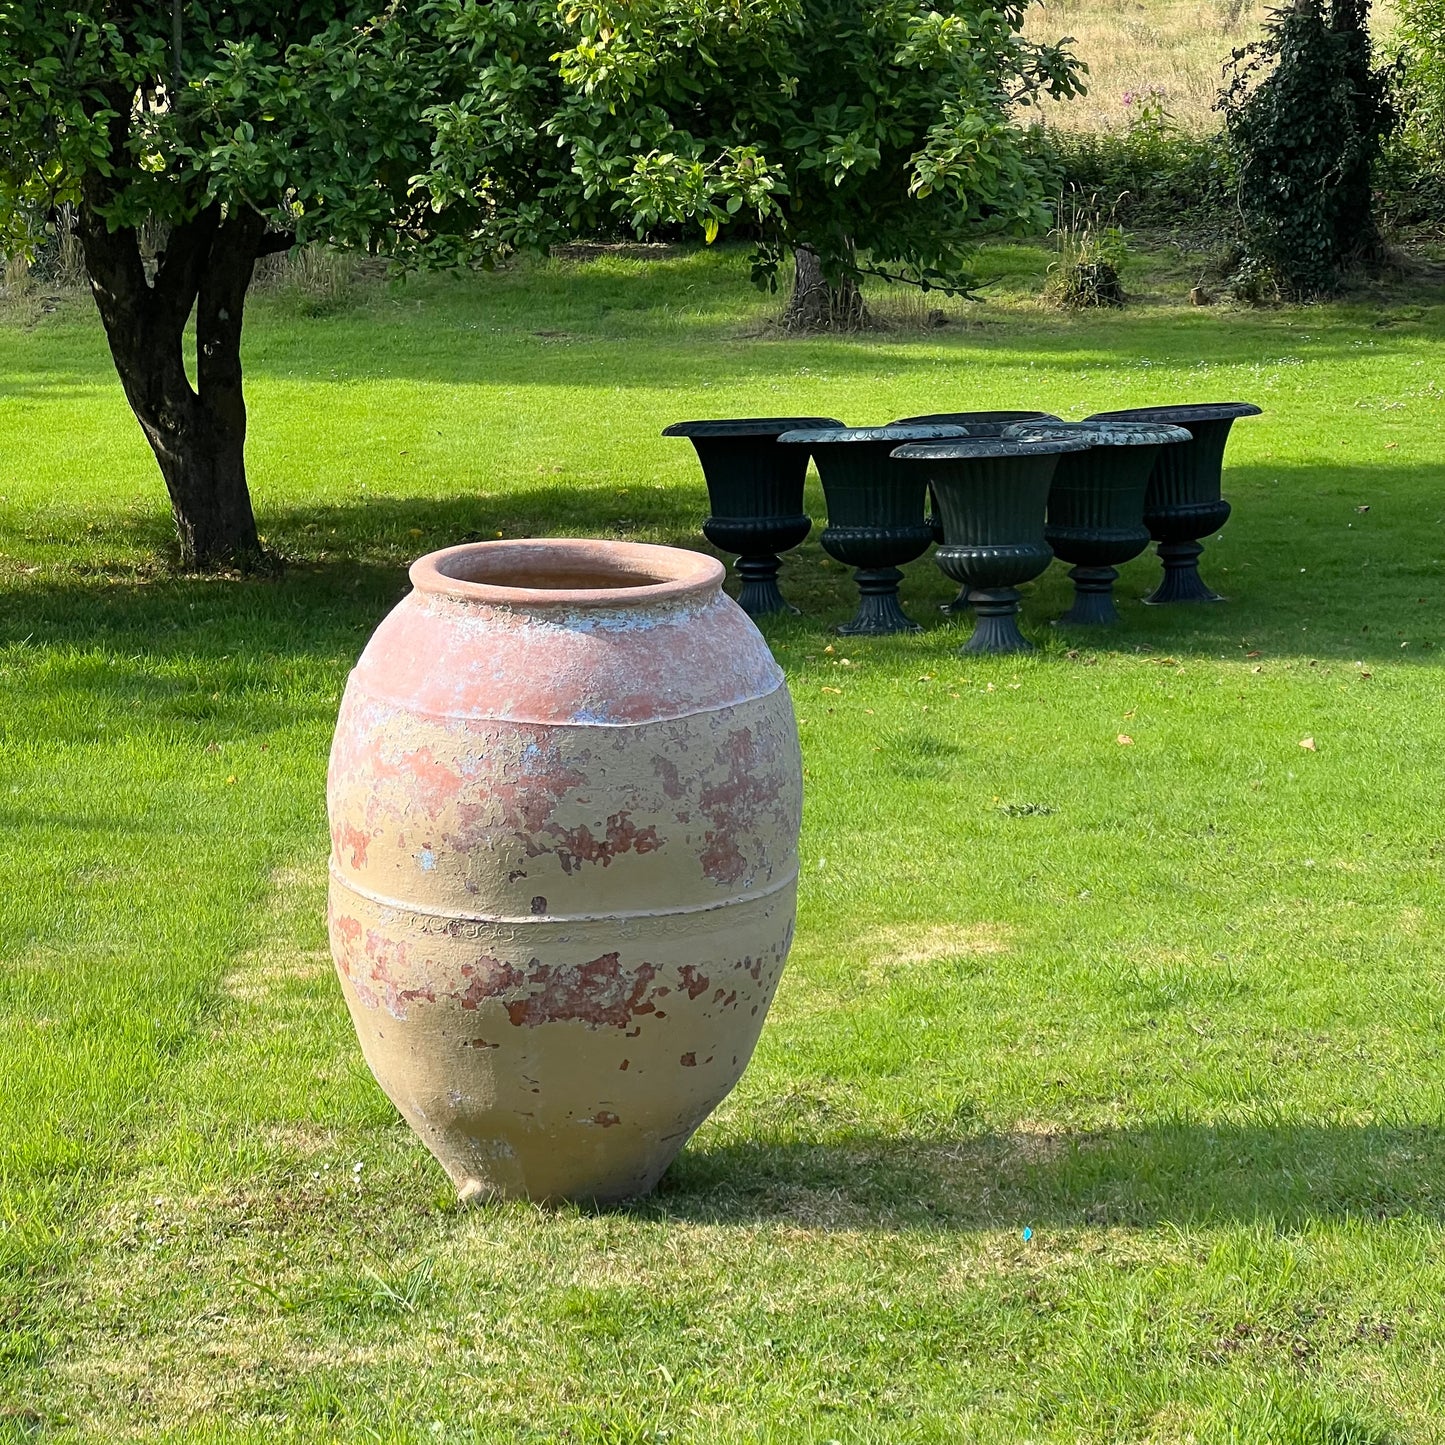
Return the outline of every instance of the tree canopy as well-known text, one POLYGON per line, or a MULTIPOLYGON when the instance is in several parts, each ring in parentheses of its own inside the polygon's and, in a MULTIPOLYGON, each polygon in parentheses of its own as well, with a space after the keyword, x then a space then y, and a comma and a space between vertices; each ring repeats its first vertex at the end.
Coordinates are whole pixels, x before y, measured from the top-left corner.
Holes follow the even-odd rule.
POLYGON ((1020 38, 1024 0, 584 0, 298 0, 288 5, 187 0, 0 0, 0 248, 28 245, 57 205, 73 205, 92 284, 121 380, 167 482, 186 566, 244 565, 261 557, 246 484, 240 339, 245 298, 258 256, 310 240, 365 247, 412 265, 472 264, 602 227, 695 223, 707 241, 732 228, 756 241, 755 279, 770 285, 787 248, 807 248, 832 272, 872 270, 929 284, 962 285, 965 249, 983 228, 1030 227, 1043 219, 1041 183, 1022 150, 1012 111, 1042 91, 1064 96, 1079 86, 1068 52, 1020 38), (190 316, 196 317, 196 382, 188 380, 181 343, 190 316), (145 235, 161 237, 152 261, 145 235))
MULTIPOLYGON (((1016 112, 1043 92, 1062 98, 1080 91, 1079 66, 1063 45, 1032 44, 1021 36, 1025 0, 672 0, 591 0, 539 9, 563 89, 542 128, 570 158, 559 193, 566 207, 592 204, 637 227, 694 221, 709 241, 729 227, 757 239, 755 277, 770 284, 787 249, 807 246, 832 269, 870 269, 894 278, 958 284, 967 250, 986 229, 1032 229, 1047 221, 1041 178, 1022 147, 1016 112)), ((486 148, 475 145, 476 112, 496 113, 492 81, 437 112, 438 154, 428 179, 443 199, 450 179, 466 189, 486 148)))

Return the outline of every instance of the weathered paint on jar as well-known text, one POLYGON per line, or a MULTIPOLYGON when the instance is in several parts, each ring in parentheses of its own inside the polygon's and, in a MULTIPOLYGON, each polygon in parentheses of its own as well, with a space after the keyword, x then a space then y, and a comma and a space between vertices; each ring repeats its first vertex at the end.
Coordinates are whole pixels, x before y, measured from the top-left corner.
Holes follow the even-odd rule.
POLYGON ((372 636, 346 687, 332 751, 327 792, 332 836, 330 923, 333 956, 366 1059, 381 1086, 441 1163, 463 1196, 619 1199, 649 1191, 696 1128, 735 1085, 751 1056, 789 950, 794 919, 802 771, 794 715, 782 673, 750 619, 722 592, 723 566, 699 553, 632 543, 545 539, 457 546, 420 559, 410 570, 413 589, 372 636))

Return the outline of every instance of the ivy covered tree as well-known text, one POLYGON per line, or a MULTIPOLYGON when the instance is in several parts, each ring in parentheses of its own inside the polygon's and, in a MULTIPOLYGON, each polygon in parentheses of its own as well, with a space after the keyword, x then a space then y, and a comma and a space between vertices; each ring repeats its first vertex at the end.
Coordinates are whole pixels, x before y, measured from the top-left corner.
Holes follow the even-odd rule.
POLYGON ((161 466, 187 569, 264 566, 247 484, 241 336, 248 289, 260 256, 309 241, 359 245, 415 265, 474 264, 605 225, 694 222, 707 239, 744 224, 757 242, 755 278, 770 284, 788 247, 813 260, 830 283, 871 269, 928 284, 959 284, 964 247, 980 228, 1034 225, 1043 197, 1008 116, 1012 104, 1078 87, 1067 53, 1020 39, 1023 0, 941 0, 724 0, 296 0, 280 6, 249 0, 0 0, 0 250, 28 247, 58 205, 73 206, 96 301, 126 395, 161 466), (186 328, 195 321, 194 369, 187 371, 186 328))
POLYGON ((1350 267, 1377 261, 1382 243, 1373 212, 1373 169, 1397 118, 1391 98, 1391 71, 1374 66, 1368 22, 1370 0, 1294 0, 1290 7, 1273 12, 1261 41, 1234 54, 1234 77, 1220 98, 1229 142, 1239 169, 1238 197, 1247 265, 1269 276, 1285 295, 1305 297, 1336 291, 1350 267))

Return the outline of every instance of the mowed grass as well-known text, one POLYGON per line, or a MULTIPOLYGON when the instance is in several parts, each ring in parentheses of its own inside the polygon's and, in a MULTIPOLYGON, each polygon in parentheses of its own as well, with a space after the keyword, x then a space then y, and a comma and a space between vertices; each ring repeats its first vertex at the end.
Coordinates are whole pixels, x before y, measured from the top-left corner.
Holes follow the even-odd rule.
POLYGON ((1445 1173, 1440 801, 1445 287, 1255 314, 1187 308, 1188 257, 1132 278, 1146 302, 1119 315, 1059 318, 1032 305, 1046 254, 1019 246, 987 253, 992 301, 949 304, 947 328, 810 341, 771 338, 739 253, 524 267, 490 277, 369 289, 342 315, 306 321, 262 297, 247 328, 254 488, 263 531, 291 565, 278 583, 174 577, 164 496, 83 297, 13 310, 0 343, 0 1439, 1242 1442, 1366 1445, 1445 1438, 1445 1173), (937 408, 1016 406, 1060 411, 1227 397, 1258 401, 1266 415, 1236 428, 1225 481, 1237 513, 1204 560, 1227 605, 1145 610, 1156 564, 1131 563, 1120 586, 1125 623, 1105 636, 1051 628, 1069 598, 1059 566, 1027 592, 1030 658, 961 659, 968 627, 935 611, 952 590, 927 558, 908 569, 904 602, 928 630, 914 638, 841 641, 828 630, 852 611, 851 583, 810 538, 783 570, 805 616, 766 625, 802 718, 807 792, 798 942, 751 1069, 650 1199, 624 1209, 455 1208, 443 1177, 365 1072, 324 948, 324 762, 345 673, 421 551, 468 537, 590 533, 696 545, 705 499, 691 448, 657 434, 681 417, 801 412, 866 424, 937 408))

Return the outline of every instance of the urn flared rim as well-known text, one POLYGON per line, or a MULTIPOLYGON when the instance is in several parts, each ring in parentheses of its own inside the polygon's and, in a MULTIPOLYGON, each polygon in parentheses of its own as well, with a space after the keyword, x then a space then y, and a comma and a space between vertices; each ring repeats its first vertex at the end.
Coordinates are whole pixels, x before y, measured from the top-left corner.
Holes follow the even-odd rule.
POLYGON ((962 426, 941 424, 909 426, 890 424, 884 426, 852 428, 842 427, 802 428, 784 433, 778 437, 779 444, 823 446, 869 443, 877 444, 891 442, 897 445, 907 442, 967 437, 968 433, 962 426))
POLYGON ((1143 421, 1188 426, 1189 422, 1201 422, 1234 420, 1263 414, 1262 409, 1253 403, 1241 402, 1221 402, 1150 406, 1097 413, 1086 419, 1090 421, 1143 421))
POLYGON ((532 538, 467 543, 428 553, 411 564, 408 577, 417 592, 479 604, 527 611, 632 608, 702 599, 721 590, 726 568, 717 559, 691 550, 646 543, 581 538, 532 538))
POLYGON ((1063 419, 1049 413, 1031 410, 984 410, 935 413, 898 419, 889 426, 929 425, 933 424, 956 425, 966 428, 971 422, 981 424, 998 424, 1030 421, 1055 422, 1063 419))
POLYGON ((966 437, 935 442, 906 443, 889 454, 895 459, 907 461, 962 461, 1005 458, 1044 457, 1088 450, 1094 443, 1084 437, 1059 435, 1019 438, 1004 438, 966 437))
POLYGON ((1192 436, 1185 427, 1161 422, 1138 421, 1099 416, 1080 421, 1049 422, 1033 421, 1015 424, 1005 431, 1005 439, 1016 439, 1084 434, 1094 448, 1175 445, 1191 441, 1192 436))
POLYGON ((744 418, 701 420, 677 422, 666 427, 661 434, 665 437, 712 438, 776 438, 786 432, 804 429, 841 428, 845 425, 836 419, 825 417, 775 417, 771 418, 744 418))

